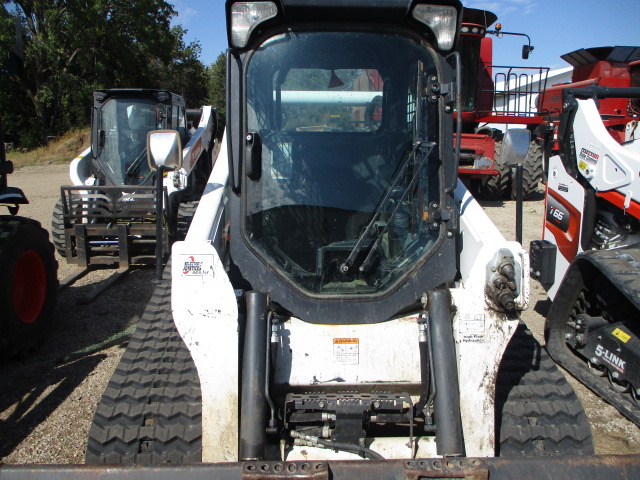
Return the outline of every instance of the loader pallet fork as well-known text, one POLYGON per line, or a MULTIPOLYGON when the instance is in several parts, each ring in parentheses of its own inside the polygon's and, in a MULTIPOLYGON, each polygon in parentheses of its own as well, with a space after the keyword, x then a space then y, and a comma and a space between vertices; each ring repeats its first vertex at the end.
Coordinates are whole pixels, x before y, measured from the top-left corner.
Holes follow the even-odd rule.
POLYGON ((126 268, 135 263, 147 263, 155 260, 156 213, 155 208, 156 195, 154 186, 103 186, 99 187, 61 187, 65 236, 66 257, 69 262, 84 268, 95 264, 104 265, 119 264, 120 268, 126 268))
MULTIPOLYGON (((168 249, 169 236, 165 230, 162 248, 158 247, 156 241, 157 228, 156 199, 156 186, 118 186, 78 187, 62 186, 61 191, 61 201, 54 211, 52 226, 52 236, 59 253, 70 263, 81 267, 75 272, 70 274, 60 282, 60 289, 66 288, 87 274, 91 269, 107 266, 117 265, 118 269, 98 288, 82 299, 82 303, 89 303, 128 272, 132 265, 153 265, 158 259, 163 260, 168 249)), ((166 189, 163 196, 166 205, 166 189)))
POLYGON ((631 421, 640 427, 640 390, 638 359, 640 355, 637 320, 640 316, 640 248, 630 248, 606 251, 592 251, 578 255, 568 270, 548 314, 545 327, 545 334, 548 350, 553 359, 594 392, 616 408, 631 421), (586 322, 590 319, 603 319, 595 328, 585 331, 575 324, 580 317, 586 322))

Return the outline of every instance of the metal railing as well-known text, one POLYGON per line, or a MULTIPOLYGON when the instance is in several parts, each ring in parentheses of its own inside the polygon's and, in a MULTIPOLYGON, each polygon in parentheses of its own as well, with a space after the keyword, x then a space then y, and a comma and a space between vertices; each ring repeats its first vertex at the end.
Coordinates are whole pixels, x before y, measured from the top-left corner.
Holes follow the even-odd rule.
POLYGON ((479 108, 478 113, 490 116, 533 117, 538 116, 537 106, 541 101, 546 89, 549 67, 520 67, 491 65, 486 68, 491 70, 493 81, 492 88, 481 89, 480 94, 481 98, 490 92, 493 96, 491 110, 479 108))

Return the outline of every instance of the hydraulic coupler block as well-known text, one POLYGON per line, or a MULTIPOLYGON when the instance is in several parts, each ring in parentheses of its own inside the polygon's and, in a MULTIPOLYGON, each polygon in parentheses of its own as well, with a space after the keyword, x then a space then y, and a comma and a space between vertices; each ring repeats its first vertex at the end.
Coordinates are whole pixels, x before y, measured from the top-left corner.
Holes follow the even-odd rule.
POLYGON ((509 249, 504 248, 499 250, 493 260, 489 262, 487 266, 486 285, 486 294, 498 310, 512 313, 516 311, 516 298, 519 294, 520 290, 520 280, 521 276, 520 267, 515 261, 513 254, 509 249))

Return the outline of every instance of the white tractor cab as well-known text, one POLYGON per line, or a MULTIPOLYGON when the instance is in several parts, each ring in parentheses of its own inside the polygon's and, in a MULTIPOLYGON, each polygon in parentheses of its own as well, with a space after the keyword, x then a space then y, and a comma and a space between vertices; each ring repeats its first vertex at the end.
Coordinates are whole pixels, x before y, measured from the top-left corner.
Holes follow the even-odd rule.
MULTIPOLYGON (((528 256, 519 243, 505 240, 457 177, 454 111, 460 111, 460 67, 454 50, 463 6, 455 0, 430 4, 409 0, 307 2, 303 0, 240 2, 226 2, 229 45, 227 56, 227 129, 217 161, 185 240, 172 245, 170 311, 167 304, 168 286, 159 287, 98 409, 86 452, 88 462, 259 462, 243 472, 294 472, 298 465, 268 462, 361 459, 406 459, 440 456, 576 455, 593 453, 590 429, 581 406, 571 387, 519 320, 529 300, 528 256), (166 340, 175 325, 182 341, 166 340), (166 390, 149 391, 144 385, 167 385, 166 390)), ((369 476, 390 478, 394 463, 376 462, 369 476)), ((160 154, 157 163, 173 165, 177 161, 160 154)), ((517 133, 507 132, 504 143, 510 144, 517 133)))
POLYGON ((165 242, 180 237, 181 230, 186 232, 186 217, 190 217, 201 194, 211 171, 217 121, 215 110, 208 105, 196 110, 186 110, 183 97, 164 90, 140 89, 95 90, 92 115, 91 146, 77 157, 70 165, 70 175, 73 185, 62 187, 62 194, 53 215, 52 230, 54 242, 59 253, 70 261, 84 267, 93 263, 120 263, 120 266, 137 263, 155 252, 155 195, 157 176, 147 158, 147 133, 159 129, 168 129, 176 132, 184 148, 179 168, 164 174, 162 183, 165 224, 167 228, 165 242), (191 134, 188 127, 188 114, 194 118, 197 128, 191 134), (181 213, 181 205, 192 205, 191 212, 181 213))

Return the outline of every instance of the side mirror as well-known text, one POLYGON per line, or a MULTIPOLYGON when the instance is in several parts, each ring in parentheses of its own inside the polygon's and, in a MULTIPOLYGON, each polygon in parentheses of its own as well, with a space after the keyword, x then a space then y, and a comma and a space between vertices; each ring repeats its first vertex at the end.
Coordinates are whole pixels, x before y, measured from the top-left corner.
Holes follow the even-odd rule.
POLYGON ((180 137, 178 132, 173 130, 156 130, 148 132, 147 137, 147 158, 149 166, 151 170, 156 170, 161 167, 165 170, 176 170, 181 168, 182 162, 182 149, 180 137))
POLYGON ((534 50, 534 47, 530 45, 523 45, 522 50, 522 59, 526 59, 525 60, 529 58, 529 54, 534 50))
POLYGON ((514 166, 525 163, 524 162, 528 153, 531 140, 531 134, 529 130, 525 129, 510 129, 505 134, 503 138, 502 155, 503 163, 508 166, 514 166))

